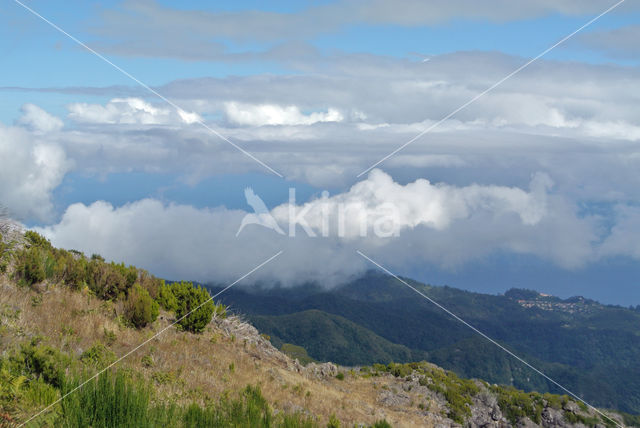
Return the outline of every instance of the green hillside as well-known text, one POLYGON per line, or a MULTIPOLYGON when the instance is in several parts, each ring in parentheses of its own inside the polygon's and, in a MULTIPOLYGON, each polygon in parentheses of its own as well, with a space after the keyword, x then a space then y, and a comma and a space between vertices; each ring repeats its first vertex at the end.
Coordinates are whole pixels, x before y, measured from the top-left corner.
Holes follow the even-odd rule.
MULTIPOLYGON (((304 346, 313 358, 349 364, 369 364, 373 359, 363 351, 362 344, 370 340, 371 335, 388 350, 390 344, 401 345, 411 352, 395 353, 387 351, 380 356, 380 362, 387 362, 389 357, 400 363, 415 360, 422 353, 430 360, 461 375, 486 379, 491 382, 511 384, 520 389, 560 392, 555 386, 528 369, 392 277, 372 272, 362 278, 334 289, 325 289, 316 284, 298 288, 270 288, 248 287, 229 290, 223 297, 223 301, 251 317, 268 334, 276 336, 282 341, 304 346), (345 324, 337 324, 325 335, 309 335, 311 319, 307 323, 302 314, 308 314, 313 319, 331 319, 336 316, 354 323, 361 328, 350 326, 344 333, 345 324), (329 346, 334 337, 342 346, 329 346), (352 337, 345 347, 343 337, 352 337)), ((449 287, 438 287, 407 280, 412 285, 557 379, 571 390, 600 405, 640 414, 640 311, 614 306, 609 306, 578 297, 564 300, 529 290, 511 290, 503 295, 490 295, 470 292, 449 287)))
POLYGON ((346 365, 367 364, 398 361, 419 361, 426 358, 426 353, 415 353, 405 346, 392 343, 370 331, 342 317, 317 310, 309 310, 293 314, 269 317, 265 316, 253 316, 249 319, 259 330, 267 333, 276 347, 280 347, 283 341, 297 344, 305 348, 312 357, 319 360, 330 360, 346 365))

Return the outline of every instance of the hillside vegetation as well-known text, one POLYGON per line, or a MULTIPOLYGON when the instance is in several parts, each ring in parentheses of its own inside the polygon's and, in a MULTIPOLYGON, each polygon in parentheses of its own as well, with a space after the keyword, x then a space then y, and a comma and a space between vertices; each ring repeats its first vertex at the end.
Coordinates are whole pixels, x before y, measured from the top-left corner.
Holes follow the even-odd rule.
MULTIPOLYGON (((0 426, 17 426, 29 420, 28 426, 99 427, 218 426, 259 427, 376 426, 450 426, 457 423, 472 426, 511 426, 526 420, 544 426, 599 425, 623 424, 622 416, 609 412, 611 421, 565 397, 527 393, 482 382, 463 379, 430 363, 390 364, 351 368, 308 362, 306 367, 275 349, 263 334, 236 316, 230 316, 223 305, 209 301, 209 292, 188 282, 167 283, 136 267, 106 262, 100 257, 57 249, 39 235, 28 231, 24 236, 0 237, 0 350, 0 426), (194 316, 185 316, 195 307, 194 316)), ((288 346, 289 352, 301 352, 300 348, 288 346)), ((626 415, 628 425, 635 421, 626 415)))
MULTIPOLYGON (((460 376, 481 378, 493 383, 512 385, 518 389, 560 393, 558 388, 494 346, 392 277, 372 272, 359 279, 335 289, 326 289, 317 284, 296 288, 235 288, 221 296, 221 300, 246 315, 277 343, 284 342, 303 346, 314 359, 352 365, 371 363, 371 354, 380 362, 407 362, 425 359, 455 372, 460 376), (338 338, 343 346, 327 346, 326 336, 338 338), (370 343, 372 354, 362 343, 370 343)), ((512 290, 503 295, 491 295, 469 292, 449 287, 438 287, 407 280, 410 284, 516 352, 525 359, 588 401, 607 408, 616 408, 633 413, 640 412, 640 309, 604 305, 579 297, 564 300, 529 290, 512 290)))

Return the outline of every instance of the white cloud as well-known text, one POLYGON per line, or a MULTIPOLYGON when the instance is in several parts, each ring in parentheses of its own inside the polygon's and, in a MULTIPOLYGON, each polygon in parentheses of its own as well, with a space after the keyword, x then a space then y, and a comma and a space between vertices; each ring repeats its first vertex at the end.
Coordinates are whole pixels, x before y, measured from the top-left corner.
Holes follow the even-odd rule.
POLYGON ((38 133, 55 132, 61 130, 64 124, 59 118, 50 114, 38 106, 33 104, 27 103, 21 107, 22 115, 18 120, 17 124, 28 128, 38 133))
POLYGON ((27 108, 25 113, 29 119, 22 121, 30 126, 37 124, 37 130, 35 135, 20 127, 6 127, 0 124, 0 202, 8 208, 20 220, 37 219, 43 221, 50 220, 53 213, 52 192, 62 181, 65 175, 72 168, 72 163, 67 157, 63 149, 58 145, 47 141, 37 136, 44 128, 50 130, 59 128, 57 122, 50 117, 43 115, 41 109, 27 108))
MULTIPOLYGON (((546 194, 552 183, 549 177, 543 174, 536 175, 531 184, 530 194, 522 189, 499 186, 484 186, 474 185, 463 187, 457 187, 444 184, 433 184, 424 178, 403 186, 397 183, 387 174, 379 170, 373 170, 367 179, 356 184, 347 192, 328 198, 317 199, 301 206, 297 211, 306 211, 309 225, 319 233, 322 228, 324 211, 329 213, 333 219, 330 225, 336 228, 341 206, 350 208, 345 217, 345 231, 347 236, 354 237, 360 234, 360 220, 364 218, 370 227, 384 218, 400 230, 411 229, 421 225, 437 230, 447 229, 453 222, 471 218, 481 211, 486 211, 497 217, 503 216, 516 215, 524 225, 534 226, 542 220, 546 214, 546 194)), ((287 221, 289 213, 289 204, 274 208, 274 216, 282 221, 287 221)))
MULTIPOLYGON (((357 210, 351 213, 349 221, 362 216, 374 218, 384 203, 397 206, 397 220, 402 225, 399 237, 383 238, 370 233, 365 238, 352 233, 345 239, 337 237, 334 230, 328 237, 309 237, 299 229, 295 239, 258 226, 247 226, 236 239, 235 233, 246 212, 222 208, 203 209, 146 199, 116 208, 105 202, 96 202, 90 205, 76 204, 69 207, 58 224, 38 229, 56 245, 104 255, 109 259, 122 260, 145 267, 160 275, 204 281, 230 281, 242 275, 259 263, 280 250, 285 250, 277 262, 258 271, 251 280, 279 281, 288 285, 314 279, 329 285, 358 274, 369 267, 354 252, 359 249, 394 266, 430 263, 447 268, 480 259, 498 251, 532 254, 567 268, 579 267, 592 258, 595 226, 593 219, 578 217, 568 203, 548 193, 550 182, 544 174, 533 177, 529 191, 512 187, 479 185, 459 187, 419 180, 402 186, 380 171, 375 172, 346 192, 327 199, 314 200, 306 218, 313 229, 321 236, 322 222, 319 216, 324 202, 330 205, 330 224, 337 222, 335 207, 342 202, 350 203, 357 210)), ((288 207, 284 205, 271 211, 287 231, 288 207)), ((349 223, 347 227, 360 227, 349 223)))
POLYGON ((601 246, 600 251, 600 256, 630 256, 640 261, 640 207, 636 206, 620 205, 616 207, 615 223, 610 234, 604 241, 601 246))
POLYGON ((330 108, 326 113, 322 112, 314 112, 307 115, 303 114, 297 106, 282 106, 271 104, 253 105, 234 102, 227 102, 224 106, 226 115, 229 121, 235 124, 250 126, 279 125, 310 125, 320 122, 340 122, 344 119, 342 115, 339 111, 330 108))
POLYGON ((202 119, 195 113, 177 110, 172 107, 159 107, 155 106, 150 103, 138 98, 116 98, 111 100, 105 105, 81 103, 74 103, 67 106, 69 112, 69 118, 77 122, 93 124, 120 124, 129 125, 134 124, 147 125, 190 124, 202 119))
MULTIPOLYGON (((179 80, 157 90, 195 114, 174 111, 164 103, 122 96, 104 104, 71 104, 70 111, 71 126, 62 128, 60 120, 34 106, 25 107, 25 116, 17 122, 29 143, 56 147, 64 152, 64 158, 74 160, 78 173, 104 175, 111 173, 137 171, 174 174, 191 185, 206 177, 230 173, 265 172, 262 167, 211 132, 198 126, 186 125, 203 116, 207 124, 286 176, 322 188, 342 189, 354 183, 356 175, 445 116, 522 63, 524 59, 493 53, 459 53, 434 57, 427 63, 364 55, 336 56, 326 74, 269 75, 179 80)), ((404 183, 426 176, 463 187, 475 182, 525 188, 531 175, 541 170, 554 178, 554 192, 575 203, 640 201, 640 163, 638 106, 640 102, 640 72, 630 67, 598 66, 541 60, 418 140, 381 165, 404 183)), ((318 63, 308 64, 312 71, 318 63)))

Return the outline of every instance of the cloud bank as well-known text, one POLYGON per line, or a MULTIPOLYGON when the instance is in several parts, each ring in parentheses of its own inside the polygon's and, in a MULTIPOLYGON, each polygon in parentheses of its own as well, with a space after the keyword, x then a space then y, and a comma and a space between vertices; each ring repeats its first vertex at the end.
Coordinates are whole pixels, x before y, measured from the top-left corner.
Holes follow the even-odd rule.
MULTIPOLYGON (((373 170, 368 177, 343 193, 316 199, 292 207, 295 213, 305 212, 304 219, 316 236, 312 238, 299 226, 295 237, 281 235, 258 225, 247 226, 237 238, 236 232, 246 211, 221 208, 203 209, 146 199, 118 207, 99 201, 90 205, 76 204, 69 207, 58 224, 37 229, 59 246, 103 255, 110 259, 127 261, 169 278, 184 278, 202 281, 232 281, 280 250, 285 251, 275 262, 256 272, 254 280, 291 285, 313 280, 328 286, 347 280, 369 268, 354 251, 360 250, 396 268, 426 263, 445 268, 454 268, 470 261, 479 260, 499 251, 533 255, 568 269, 578 268, 598 257, 599 247, 599 226, 597 217, 579 215, 578 210, 564 199, 551 193, 551 180, 543 174, 533 176, 528 190, 513 187, 475 185, 462 187, 432 183, 423 179, 402 186, 381 170, 373 170), (375 219, 384 203, 396 206, 393 221, 399 225, 399 235, 382 237, 370 232, 361 237, 358 218, 375 219), (341 238, 335 233, 339 223, 337 206, 347 202, 352 208, 346 228, 354 231, 341 238), (323 236, 322 212, 328 212, 329 233, 323 236)), ((284 230, 288 228, 290 205, 284 204, 273 209, 272 213, 284 230)), ((614 243, 618 234, 615 230, 609 238, 614 243)))
MULTIPOLYGON (((98 39, 93 45, 101 51, 129 56, 175 58, 191 61, 229 61, 265 59, 283 60, 282 50, 292 52, 299 41, 338 31, 350 26, 390 26, 411 27, 440 25, 455 20, 505 22, 532 19, 557 14, 569 16, 594 16, 612 6, 613 2, 602 0, 575 1, 523 0, 516 2, 505 0, 489 0, 481 2, 470 0, 440 0, 427 2, 418 0, 345 0, 307 7, 294 12, 278 12, 261 10, 239 11, 219 11, 187 10, 168 7, 151 0, 128 0, 118 9, 103 10, 99 24, 91 30, 98 39), (227 48, 226 41, 245 43, 254 41, 267 48, 237 53, 227 48)), ((638 4, 627 2, 615 12, 633 12, 639 9, 638 4)))

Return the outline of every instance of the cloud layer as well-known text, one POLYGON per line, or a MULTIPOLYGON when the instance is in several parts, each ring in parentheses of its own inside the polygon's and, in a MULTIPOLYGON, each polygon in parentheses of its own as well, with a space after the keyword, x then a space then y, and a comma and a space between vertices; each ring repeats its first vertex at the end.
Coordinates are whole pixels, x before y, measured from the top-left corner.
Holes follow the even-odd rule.
MULTIPOLYGON (((55 244, 145 266, 158 274, 176 278, 232 280, 283 248, 284 255, 260 273, 259 279, 291 283, 307 279, 333 283, 359 273, 368 266, 354 253, 357 249, 399 268, 430 263, 448 269, 501 252, 532 255, 567 269, 578 269, 591 262, 614 257, 638 258, 639 227, 637 207, 640 197, 640 123, 638 116, 640 72, 633 68, 541 61, 490 93, 382 164, 385 173, 377 170, 362 181, 355 178, 357 174, 470 99, 523 63, 523 59, 494 53, 458 53, 434 57, 426 63, 368 55, 337 55, 328 66, 326 56, 313 56, 301 68, 314 73, 179 80, 156 89, 191 113, 177 112, 153 98, 142 98, 138 90, 118 88, 117 99, 111 88, 89 90, 112 100, 102 104, 70 103, 64 116, 57 117, 32 104, 24 105, 22 116, 13 125, 0 127, 0 200, 21 218, 36 219, 55 244), (334 229, 341 204, 355 207, 346 220, 347 236, 307 237, 301 228, 294 240, 254 226, 234 237, 245 212, 222 208, 201 209, 148 198, 116 207, 106 202, 72 205, 61 213, 53 212, 53 193, 70 170, 90 177, 126 172, 174 174, 187 184, 218 175, 264 172, 264 168, 200 125, 201 120, 291 179, 316 187, 337 189, 334 196, 299 202, 296 211, 308 210, 309 227, 322 236, 324 209, 333 214, 334 229), (369 233, 362 238, 358 224, 348 223, 365 217, 371 227, 391 215, 400 235, 384 238, 369 233)), ((290 208, 283 204, 271 211, 285 231, 290 208)), ((81 88, 66 88, 68 92, 83 94, 81 88)))
MULTIPOLYGON (((91 30, 100 38, 94 44, 99 50, 126 56, 177 58, 192 61, 229 61, 265 59, 285 59, 282 51, 293 52, 300 41, 359 25, 411 27, 442 24, 455 20, 502 22, 531 19, 557 14, 572 16, 591 16, 599 14, 612 6, 614 2, 603 0, 573 1, 525 0, 517 2, 505 0, 489 0, 481 2, 470 0, 441 0, 428 2, 417 0, 345 0, 307 7, 294 12, 277 12, 261 10, 239 11, 220 11, 186 10, 167 7, 153 0, 128 0, 120 8, 103 11, 101 24, 91 30), (229 41, 244 44, 254 42, 260 46, 257 50, 239 51, 228 49, 229 41)), ((628 2, 620 7, 620 11, 630 12, 639 10, 637 3, 628 2)))
MULTIPOLYGON (((249 225, 236 237, 236 232, 246 212, 222 208, 202 209, 147 199, 116 207, 101 201, 89 205, 75 204, 69 207, 58 224, 38 229, 57 245, 103 255, 112 260, 125 260, 171 278, 185 278, 203 281, 232 281, 280 250, 285 251, 274 263, 257 272, 254 279, 271 283, 296 284, 307 281, 318 281, 322 284, 333 285, 360 273, 368 267, 354 251, 360 250, 396 268, 426 263, 443 268, 450 268, 503 251, 532 255, 569 269, 579 268, 587 263, 614 253, 638 257, 637 246, 620 240, 621 231, 628 232, 629 221, 637 222, 637 213, 625 213, 626 217, 609 236, 601 236, 598 217, 579 215, 577 208, 562 198, 552 194, 550 178, 540 174, 532 178, 529 190, 503 186, 456 186, 433 184, 423 179, 401 186, 384 172, 375 169, 368 177, 341 194, 320 198, 292 207, 296 217, 304 213, 303 219, 316 236, 311 238, 300 225, 294 237, 281 235, 258 225, 249 225), (374 227, 381 215, 397 224, 399 233, 395 236, 375 234, 374 227), (338 206, 347 204, 350 208, 345 237, 339 237, 337 231, 340 222, 338 206), (368 219, 367 233, 363 235, 356 219, 368 219), (380 210, 384 205, 396 207, 394 211, 380 210), (322 234, 325 220, 328 225, 328 233, 322 234)), ((290 206, 286 204, 273 209, 272 213, 284 230, 288 230, 290 206)))

